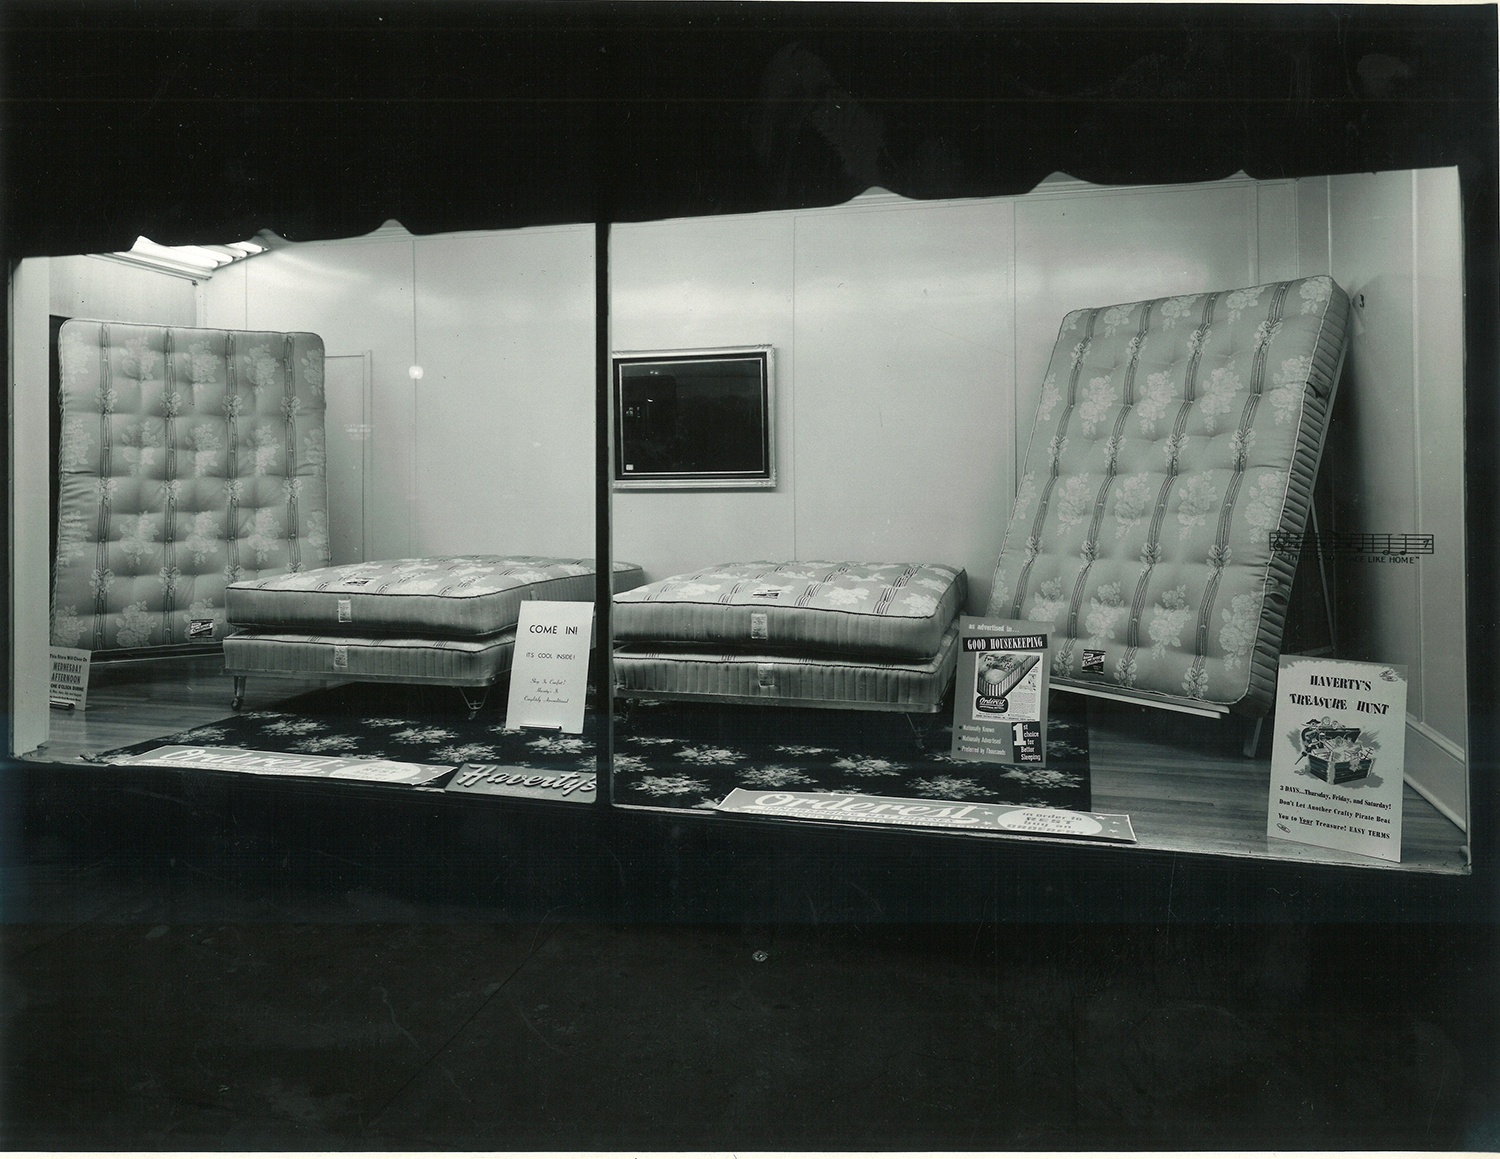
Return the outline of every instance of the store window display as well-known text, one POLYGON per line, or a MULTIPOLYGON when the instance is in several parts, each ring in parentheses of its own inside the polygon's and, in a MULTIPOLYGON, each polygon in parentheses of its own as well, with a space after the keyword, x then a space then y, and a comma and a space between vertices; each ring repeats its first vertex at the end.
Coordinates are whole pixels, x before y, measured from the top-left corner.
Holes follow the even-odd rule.
MULTIPOLYGON (((1268 182, 1239 178, 1203 186, 1109 189, 1057 177, 1023 198, 917 204, 876 190, 844 208, 620 228, 613 257, 616 346, 769 342, 777 348, 781 482, 773 494, 615 494, 615 544, 642 565, 649 583, 615 598, 615 694, 626 703, 616 731, 615 802, 626 807, 724 813, 729 791, 773 814, 947 828, 952 811, 1029 810, 1021 830, 1074 839, 1091 827, 1056 811, 1130 818, 1139 847, 1466 872, 1462 616, 1463 550, 1460 476, 1434 449, 1461 436, 1463 346, 1456 173, 1424 172, 1268 182), (1318 832, 1278 832, 1270 779, 1285 761, 1281 733, 1306 728, 1306 707, 1277 701, 1283 658, 1316 657, 1336 680, 1356 680, 1339 665, 1373 664, 1412 693, 1399 710, 1405 753, 1392 807, 1325 778, 1305 752, 1288 767, 1340 811, 1393 809, 1408 822, 1384 834, 1399 859, 1344 840, 1362 819, 1319 818, 1318 832), (960 638, 979 645, 1040 622, 1051 690, 1044 761, 972 759, 950 735, 984 691, 953 686, 960 638), (938 570, 965 580, 944 623, 954 650, 902 648, 895 630, 861 636, 835 610, 861 586, 870 602, 899 606, 915 576, 938 570), (658 308, 678 285, 716 290, 679 315, 658 308), (1433 554, 1379 550, 1392 534, 1433 554)), ((1112 820, 1093 835, 1120 841, 1112 820)))
MULTIPOLYGON (((1462 244, 1454 170, 1120 189, 1055 177, 1024 196, 914 202, 876 189, 836 207, 615 225, 610 232, 609 347, 630 388, 595 383, 595 229, 580 225, 416 238, 393 222, 362 239, 268 247, 185 294, 172 277, 124 292, 139 269, 81 278, 84 259, 29 259, 16 274, 18 365, 29 375, 53 353, 47 318, 63 312, 154 332, 281 335, 322 346, 325 516, 299 501, 296 558, 276 556, 259 575, 228 576, 212 656, 125 668, 91 645, 64 676, 92 668, 72 710, 37 707, 35 681, 17 682, 20 751, 34 759, 199 762, 197 767, 422 784, 447 792, 678 812, 729 825, 728 802, 759 794, 779 816, 932 830, 986 827, 1031 838, 1108 841, 1134 847, 1465 873, 1468 822, 1462 468, 1462 244), (1277 830, 1273 781, 1320 809, 1357 803, 1366 816, 1308 826, 1366 830, 1382 801, 1402 819, 1385 856, 1277 830), (608 592, 611 639, 579 647, 589 624, 536 619, 549 605, 588 604, 608 592), (1356 682, 1396 725, 1345 720, 1314 680, 1356 682), (598 583, 597 518, 612 530, 611 584, 598 583), (537 709, 512 720, 518 664, 537 709), (613 406, 611 429, 595 429, 596 405, 613 406)), ((22 545, 56 536, 72 559, 78 514, 18 493, 22 545)), ((46 479, 79 458, 70 433, 46 463, 23 447, 17 468, 46 479)), ((47 550, 17 555, 16 586, 49 590, 47 550)), ((295 461, 312 470, 310 395, 298 403, 295 461)), ((144 434, 118 440, 154 480, 155 442, 144 434)), ((257 449, 236 434, 236 461, 255 466, 257 449)), ((224 363, 221 375, 251 382, 254 366, 224 363)), ((19 421, 47 411, 27 389, 19 421)), ((180 463, 205 450, 173 437, 180 463)))

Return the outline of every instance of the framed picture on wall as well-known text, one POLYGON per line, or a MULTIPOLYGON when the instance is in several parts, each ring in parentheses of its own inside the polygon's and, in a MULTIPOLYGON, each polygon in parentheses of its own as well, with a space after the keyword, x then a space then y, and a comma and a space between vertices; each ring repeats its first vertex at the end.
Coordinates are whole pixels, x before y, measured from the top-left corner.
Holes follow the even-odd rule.
POLYGON ((617 488, 775 488, 774 365, 772 346, 757 346, 677 351, 620 352, 613 357, 615 425, 614 480, 617 488))

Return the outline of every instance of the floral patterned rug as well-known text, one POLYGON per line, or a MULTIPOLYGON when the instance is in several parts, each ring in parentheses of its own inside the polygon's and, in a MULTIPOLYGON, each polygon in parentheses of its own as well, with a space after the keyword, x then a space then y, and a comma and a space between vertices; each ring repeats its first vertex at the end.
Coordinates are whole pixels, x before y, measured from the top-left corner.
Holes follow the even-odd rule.
MULTIPOLYGON (((1090 807, 1089 757, 1084 699, 1056 692, 1051 699, 1047 768, 1012 766, 958 760, 950 755, 951 718, 931 723, 923 743, 903 714, 639 701, 616 720, 614 800, 620 804, 697 810, 711 808, 736 788, 772 788, 1053 807, 1087 811, 1090 807)), ((491 695, 491 708, 469 721, 448 690, 382 685, 348 685, 295 697, 266 710, 254 711, 96 756, 101 761, 178 744, 440 764, 486 763, 552 773, 591 774, 595 766, 596 720, 590 712, 580 736, 504 729, 504 695, 491 695)))
POLYGON ((951 756, 951 714, 940 714, 921 743, 907 716, 893 713, 729 706, 700 703, 639 701, 615 727, 615 800, 618 804, 695 809, 710 809, 735 788, 765 788, 1042 806, 1088 811, 1091 802, 1086 715, 1082 697, 1059 693, 1050 700, 1047 768, 973 762, 951 756))

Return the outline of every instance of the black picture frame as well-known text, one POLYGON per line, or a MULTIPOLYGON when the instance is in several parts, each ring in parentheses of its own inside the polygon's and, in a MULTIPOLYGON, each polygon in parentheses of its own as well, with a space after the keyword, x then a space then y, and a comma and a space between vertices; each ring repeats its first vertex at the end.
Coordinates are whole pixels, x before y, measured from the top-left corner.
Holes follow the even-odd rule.
POLYGON ((612 475, 616 489, 772 488, 776 487, 774 353, 771 345, 668 351, 617 352, 612 359, 614 446, 612 475))

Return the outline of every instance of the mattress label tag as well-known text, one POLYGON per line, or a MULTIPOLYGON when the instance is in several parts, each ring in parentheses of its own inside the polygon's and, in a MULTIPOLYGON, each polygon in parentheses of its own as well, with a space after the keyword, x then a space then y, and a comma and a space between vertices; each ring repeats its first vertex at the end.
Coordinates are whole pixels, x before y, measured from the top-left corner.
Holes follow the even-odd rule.
POLYGON ((769 639, 767 612, 751 612, 751 638, 757 640, 765 640, 769 639))
POLYGON ((1104 673, 1105 650, 1087 649, 1082 649, 1082 656, 1081 671, 1091 673, 1104 673))
POLYGON ((333 650, 333 667, 337 669, 348 669, 348 649, 347 645, 334 645, 333 650))
POLYGON ((193 618, 188 621, 187 639, 193 639, 212 638, 214 634, 214 626, 215 622, 213 618, 193 618))
POLYGON ((340 598, 337 602, 337 620, 341 623, 352 622, 352 600, 348 598, 340 598))
POLYGON ((776 688, 776 680, 773 666, 768 663, 757 663, 757 676, 759 688, 776 688))

